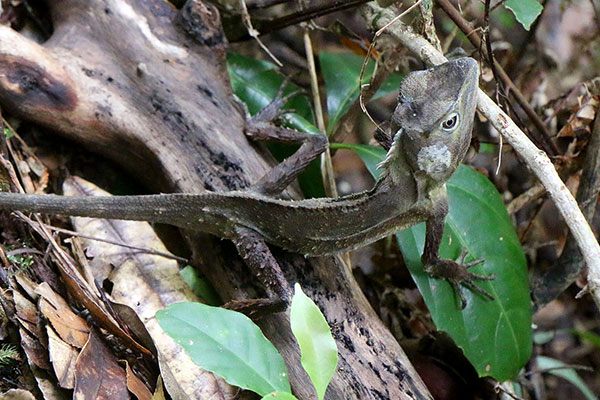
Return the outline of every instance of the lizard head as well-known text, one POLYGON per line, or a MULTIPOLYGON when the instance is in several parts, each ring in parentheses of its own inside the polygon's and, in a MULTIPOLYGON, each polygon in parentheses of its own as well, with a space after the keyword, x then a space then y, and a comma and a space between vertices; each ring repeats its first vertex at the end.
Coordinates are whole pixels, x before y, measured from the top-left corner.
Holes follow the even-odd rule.
POLYGON ((472 126, 477 99, 478 79, 479 72, 477 62, 471 58, 460 58, 427 70, 412 72, 405 77, 401 85, 398 100, 398 104, 391 118, 391 125, 395 146, 402 152, 407 163, 414 173, 437 182, 444 182, 449 178, 465 156, 470 144, 472 126))

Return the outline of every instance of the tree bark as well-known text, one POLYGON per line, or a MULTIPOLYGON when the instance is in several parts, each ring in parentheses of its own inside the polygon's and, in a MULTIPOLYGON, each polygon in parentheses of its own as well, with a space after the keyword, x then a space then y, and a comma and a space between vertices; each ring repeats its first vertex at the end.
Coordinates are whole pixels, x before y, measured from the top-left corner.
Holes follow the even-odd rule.
MULTIPOLYGON (((190 0, 180 12, 162 0, 50 0, 55 31, 44 45, 34 43, 7 27, 0 26, 0 104, 22 118, 42 125, 112 159, 136 175, 154 191, 199 193, 204 190, 224 191, 244 188, 262 176, 273 163, 270 155, 247 140, 244 134, 245 116, 233 99, 226 71, 225 54, 227 44, 222 32, 218 13, 212 5, 190 0)), ((340 364, 327 393, 326 399, 423 399, 432 398, 396 341, 374 313, 349 272, 335 257, 308 259, 273 249, 291 284, 297 281, 323 311, 333 330, 339 348, 340 364)), ((198 264, 225 301, 257 297, 261 290, 229 243, 202 234, 186 233, 198 264)), ((301 399, 315 398, 307 377, 300 365, 298 350, 289 328, 287 312, 264 317, 259 324, 285 358, 294 392, 301 399)))

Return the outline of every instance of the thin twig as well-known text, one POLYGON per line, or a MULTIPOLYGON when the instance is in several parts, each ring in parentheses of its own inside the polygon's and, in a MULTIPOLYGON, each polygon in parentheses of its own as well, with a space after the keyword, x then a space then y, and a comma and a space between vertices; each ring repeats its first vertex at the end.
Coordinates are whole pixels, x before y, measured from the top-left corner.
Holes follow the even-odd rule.
POLYGON ((506 207, 508 214, 514 214, 533 201, 543 196, 546 192, 545 188, 540 183, 536 183, 530 188, 521 194, 510 201, 506 207))
MULTIPOLYGON (((369 83, 368 87, 363 87, 361 91, 362 99, 365 104, 369 102, 388 76, 390 76, 405 59, 405 55, 401 48, 394 48, 387 56, 385 60, 373 75, 369 83)), ((345 136, 354 129, 355 121, 361 110, 358 97, 355 102, 350 107, 347 113, 342 116, 338 122, 333 132, 330 133, 330 142, 335 143, 344 141, 345 136)))
MULTIPOLYGON (((491 41, 491 26, 489 22, 490 4, 490 0, 485 0, 484 17, 484 33, 486 49, 487 56, 488 64, 490 65, 496 85, 495 89, 496 93, 496 101, 499 105, 503 105, 499 100, 499 91, 505 92, 501 86, 501 82, 498 77, 497 64, 493 53, 491 41)), ((506 108, 502 109, 506 112, 506 108)), ((505 96, 505 93, 502 94, 505 96)))
MULTIPOLYGON (((321 131, 321 134, 326 135, 326 131, 323 114, 320 95, 313 49, 309 31, 305 28, 304 33, 304 40, 306 56, 310 78, 311 85, 311 89, 317 122, 318 129, 321 131)), ((323 178, 323 182, 326 194, 330 197, 338 197, 333 171, 331 159, 331 154, 328 147, 321 156, 321 167, 323 178)))
MULTIPOLYGON (((495 11, 497 8, 504 4, 507 0, 502 0, 490 7, 488 15, 495 11)), ((485 14, 482 18, 481 16, 474 22, 477 26, 480 23, 485 19, 485 14)))
POLYGON ((278 67, 282 67, 283 65, 271 51, 267 47, 259 38, 260 32, 255 29, 252 24, 251 18, 247 9, 246 5, 245 0, 240 0, 240 4, 242 9, 242 20, 247 30, 249 35, 256 40, 259 45, 268 55, 275 63, 278 67))
MULTIPOLYGON (((503 110, 503 111, 507 112, 506 101, 506 95, 505 90, 498 78, 497 64, 493 52, 491 42, 491 26, 489 22, 490 8, 490 0, 485 0, 484 21, 485 42, 487 51, 488 63, 491 67, 495 83, 495 91, 496 101, 503 110), (502 93, 502 99, 505 101, 500 101, 500 90, 502 93)), ((503 143, 502 136, 500 136, 498 151, 498 158, 495 173, 497 175, 500 169, 502 160, 502 153, 503 143)))
MULTIPOLYGON (((318 128, 323 135, 327 135, 321 102, 316 67, 314 59, 314 53, 309 29, 305 27, 304 32, 304 42, 307 61, 311 84, 311 88, 317 121, 318 128)), ((328 147, 321 155, 321 168, 323 179, 323 183, 326 195, 335 198, 339 197, 335 181, 330 149, 328 147)), ((349 253, 343 253, 340 258, 346 267, 351 271, 351 265, 349 253)))

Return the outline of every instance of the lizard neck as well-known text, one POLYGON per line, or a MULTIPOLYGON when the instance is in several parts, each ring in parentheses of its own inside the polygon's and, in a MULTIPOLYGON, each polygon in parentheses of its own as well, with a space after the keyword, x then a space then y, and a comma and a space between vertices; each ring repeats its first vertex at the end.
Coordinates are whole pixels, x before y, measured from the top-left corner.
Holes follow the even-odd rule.
POLYGON ((393 143, 388 152, 385 158, 376 168, 383 170, 380 177, 371 192, 373 194, 380 192, 397 192, 399 196, 405 197, 407 203, 412 203, 418 200, 425 194, 423 185, 419 183, 406 159, 405 155, 403 151, 400 138, 401 134, 396 134, 393 143))
POLYGON ((422 201, 430 198, 432 193, 436 193, 444 190, 446 179, 436 179, 422 170, 415 170, 409 161, 402 140, 402 132, 400 131, 395 135, 393 143, 388 152, 385 159, 378 165, 378 169, 383 169, 382 175, 372 191, 395 191, 402 195, 412 202, 422 201))

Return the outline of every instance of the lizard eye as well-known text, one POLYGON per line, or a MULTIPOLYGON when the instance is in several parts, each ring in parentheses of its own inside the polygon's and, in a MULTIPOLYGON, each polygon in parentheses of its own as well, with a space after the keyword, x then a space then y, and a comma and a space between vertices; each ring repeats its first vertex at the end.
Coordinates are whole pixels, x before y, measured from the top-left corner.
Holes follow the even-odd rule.
POLYGON ((457 126, 459 119, 458 115, 457 113, 453 113, 449 115, 449 116, 446 120, 441 123, 441 126, 443 130, 448 131, 452 131, 457 126))

